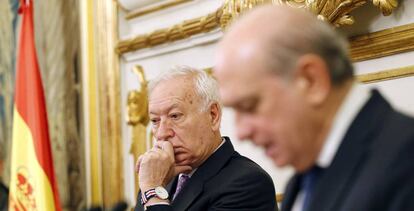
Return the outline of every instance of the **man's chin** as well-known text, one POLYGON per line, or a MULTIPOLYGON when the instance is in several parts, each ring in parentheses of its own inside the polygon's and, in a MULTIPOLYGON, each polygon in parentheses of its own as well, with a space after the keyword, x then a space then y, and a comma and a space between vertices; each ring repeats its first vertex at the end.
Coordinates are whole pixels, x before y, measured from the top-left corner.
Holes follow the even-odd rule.
POLYGON ((289 165, 289 164, 285 159, 281 159, 281 158, 274 156, 276 157, 271 157, 273 162, 276 166, 282 168, 280 167, 285 167, 289 165))
POLYGON ((176 167, 185 166, 190 166, 192 165, 188 162, 179 162, 181 163, 176 163, 175 165, 176 167))
MULTIPOLYGON (((190 165, 178 164, 176 164, 175 167, 177 168, 186 166, 186 167, 190 165)), ((187 174, 191 173, 192 169, 189 169, 189 170, 181 172, 179 173, 187 174)))

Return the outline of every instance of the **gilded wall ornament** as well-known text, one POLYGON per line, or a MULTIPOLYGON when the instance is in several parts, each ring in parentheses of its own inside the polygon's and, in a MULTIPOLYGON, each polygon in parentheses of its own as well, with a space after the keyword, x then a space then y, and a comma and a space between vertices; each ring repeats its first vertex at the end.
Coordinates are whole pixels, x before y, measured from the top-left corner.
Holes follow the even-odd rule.
MULTIPOLYGON (((137 161, 138 157, 146 152, 147 148, 147 126, 149 122, 148 105, 148 90, 147 88, 148 82, 146 79, 144 71, 142 66, 138 65, 133 68, 133 72, 136 74, 139 79, 141 87, 140 90, 133 90, 128 92, 127 101, 127 123, 131 126, 132 132, 131 130, 132 137, 130 149, 129 153, 133 155, 135 161, 137 161)), ((135 186, 136 192, 137 194, 139 189, 138 182, 138 178, 135 174, 135 186)))
MULTIPOLYGON (((237 18, 241 14, 260 4, 268 3, 275 4, 282 4, 297 8, 305 9, 310 11, 316 15, 319 19, 330 22, 337 27, 344 25, 350 25, 354 23, 354 18, 350 14, 350 12, 368 2, 370 0, 227 0, 223 7, 223 20, 222 27, 226 28, 231 19, 237 18)), ((372 3, 379 8, 384 15, 390 15, 394 9, 398 6, 398 0, 372 0, 372 3)))
POLYGON ((128 124, 133 126, 139 124, 141 124, 146 127, 149 121, 148 110, 148 101, 147 86, 148 82, 146 80, 143 68, 139 64, 133 68, 133 72, 138 76, 141 86, 141 90, 133 90, 128 92, 127 103, 127 111, 128 109, 127 122, 128 124))
POLYGON ((352 25, 355 19, 349 14, 354 10, 360 7, 370 1, 382 11, 383 15, 390 15, 394 9, 398 6, 398 0, 226 0, 222 7, 218 8, 215 12, 196 18, 190 20, 186 20, 181 23, 165 28, 156 30, 147 34, 138 35, 133 38, 121 41, 117 44, 116 51, 121 54, 162 44, 184 39, 194 35, 208 32, 218 28, 225 30, 229 25, 243 13, 260 4, 284 4, 289 6, 308 10, 316 14, 319 19, 330 22, 337 27, 345 25, 352 25))

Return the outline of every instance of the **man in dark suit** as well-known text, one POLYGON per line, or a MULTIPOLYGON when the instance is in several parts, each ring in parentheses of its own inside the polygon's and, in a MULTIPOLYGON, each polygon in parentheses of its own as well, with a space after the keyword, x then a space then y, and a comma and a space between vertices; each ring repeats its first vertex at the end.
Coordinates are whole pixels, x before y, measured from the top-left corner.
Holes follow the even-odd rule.
POLYGON ((222 138, 220 133, 221 107, 219 101, 218 87, 216 81, 205 72, 188 67, 177 67, 151 81, 149 85, 149 114, 155 141, 154 147, 139 158, 137 164, 139 179, 140 192, 135 210, 164 211, 173 210, 182 211, 186 210, 195 211, 211 210, 264 211, 270 211, 277 210, 274 185, 269 175, 258 165, 235 151, 229 138, 222 138))
POLYGON ((252 140, 256 144, 262 146, 277 166, 293 166, 296 171, 286 190, 282 204, 282 210, 307 211, 343 211, 414 210, 414 119, 395 111, 379 92, 357 84, 353 75, 353 67, 348 57, 346 42, 327 24, 317 19, 314 15, 301 10, 282 6, 264 6, 254 10, 244 16, 230 28, 220 44, 214 73, 220 85, 220 91, 224 106, 234 107, 239 138, 252 140))

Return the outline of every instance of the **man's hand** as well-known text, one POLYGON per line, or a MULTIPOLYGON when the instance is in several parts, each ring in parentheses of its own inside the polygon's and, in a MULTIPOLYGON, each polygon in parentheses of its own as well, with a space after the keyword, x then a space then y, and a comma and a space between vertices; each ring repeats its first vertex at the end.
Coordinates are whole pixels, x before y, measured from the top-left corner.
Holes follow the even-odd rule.
POLYGON ((161 186, 165 187, 167 183, 171 180, 174 175, 174 168, 175 164, 173 147, 170 142, 164 141, 157 141, 152 149, 140 156, 137 162, 137 167, 139 178, 139 185, 143 193, 149 189, 161 186))
POLYGON ((145 192, 149 189, 154 188, 158 186, 162 186, 164 187, 170 182, 172 178, 178 175, 179 173, 188 172, 193 169, 189 166, 175 166, 174 152, 173 147, 171 143, 167 141, 156 141, 153 148, 149 151, 139 157, 136 164, 136 170, 139 176, 139 184, 141 191, 145 192))

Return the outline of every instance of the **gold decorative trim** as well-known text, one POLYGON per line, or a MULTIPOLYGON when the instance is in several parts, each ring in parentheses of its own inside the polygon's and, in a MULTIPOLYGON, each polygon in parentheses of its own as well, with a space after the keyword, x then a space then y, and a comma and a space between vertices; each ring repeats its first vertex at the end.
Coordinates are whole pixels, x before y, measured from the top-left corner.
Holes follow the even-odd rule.
POLYGON ((195 1, 193 0, 173 0, 175 1, 166 2, 166 3, 150 7, 143 9, 138 9, 131 12, 126 15, 125 19, 129 20, 132 19, 148 14, 162 10, 185 3, 192 1, 195 1))
POLYGON ((130 11, 124 7, 118 0, 114 0, 116 4, 117 7, 124 12, 127 13, 130 11))
POLYGON ((414 65, 410 66, 398 68, 387 70, 371 73, 359 75, 358 74, 357 79, 359 82, 366 83, 371 83, 383 81, 412 76, 414 75, 414 65))
MULTIPOLYGON (((223 6, 216 10, 217 11, 204 16, 184 21, 180 24, 175 25, 171 27, 156 30, 148 34, 139 35, 134 38, 121 41, 116 45, 116 51, 121 54, 166 43, 184 39, 196 34, 205 33, 218 28, 224 29, 236 18, 242 13, 260 4, 268 3, 277 4, 285 4, 289 6, 306 9, 311 11, 317 15, 320 19, 331 22, 335 26, 347 25, 355 23, 353 17, 349 15, 350 12, 366 3, 369 0, 358 0, 336 1, 316 0, 312 1, 300 0, 248 0, 242 1, 230 0, 226 0, 223 6)), ((378 6, 384 15, 389 15, 398 5, 398 0, 372 0, 374 5, 378 6)))
POLYGON ((109 1, 82 1, 81 8, 82 19, 83 67, 82 72, 84 77, 83 83, 87 94, 84 98, 86 102, 84 107, 87 120, 87 125, 85 133, 86 144, 85 148, 88 159, 85 162, 88 169, 87 179, 88 185, 87 207, 95 206, 104 207, 111 207, 116 203, 124 199, 123 192, 122 150, 121 123, 120 95, 119 58, 112 49, 114 48, 117 41, 117 28, 116 22, 118 8, 117 8, 114 0, 109 1))
POLYGON ((168 28, 157 30, 149 34, 141 35, 131 39, 120 41, 116 47, 116 51, 120 54, 145 48, 179 40, 189 37, 196 34, 208 32, 214 29, 219 27, 221 14, 221 8, 215 12, 211 13, 204 17, 187 20, 181 23, 168 28))
MULTIPOLYGON (((128 125, 132 128, 131 135, 132 135, 130 149, 129 153, 134 156, 134 161, 138 160, 139 156, 145 153, 147 149, 147 127, 149 122, 148 103, 148 82, 146 78, 144 70, 141 65, 136 65, 132 70, 134 74, 138 77, 140 84, 140 89, 130 90, 127 95, 127 115, 126 117, 128 125)), ((139 179, 137 174, 134 174, 135 182, 135 199, 139 191, 139 179)), ((135 168, 132 165, 131 168, 135 168)))
POLYGON ((353 61, 362 61, 391 55, 395 54, 414 50, 414 24, 408 24, 375 32, 360 36, 357 36, 350 39, 350 55, 353 61))
POLYGON ((276 194, 276 201, 277 203, 281 203, 283 200, 283 196, 285 195, 281 194, 276 194))
MULTIPOLYGON (((414 75, 414 64, 413 66, 409 66, 380 71, 372 73, 357 75, 356 77, 357 81, 361 82, 362 83, 371 83, 383 81, 387 80, 391 80, 400 78, 409 77, 414 75)), ((202 69, 205 71, 210 75, 212 75, 213 69, 213 67, 209 67, 202 69)))
POLYGON ((86 5, 86 10, 87 40, 86 44, 87 52, 87 62, 86 60, 88 70, 86 74, 88 79, 87 84, 88 88, 89 104, 87 113, 89 121, 89 142, 89 156, 90 162, 88 163, 90 170, 90 179, 89 177, 91 191, 90 194, 90 202, 89 206, 97 206, 101 205, 103 200, 102 195, 102 171, 101 166, 102 163, 100 154, 99 129, 100 131, 99 122, 98 101, 97 76, 95 60, 96 50, 96 46, 94 40, 95 31, 94 24, 94 6, 92 1, 87 1, 86 5))

